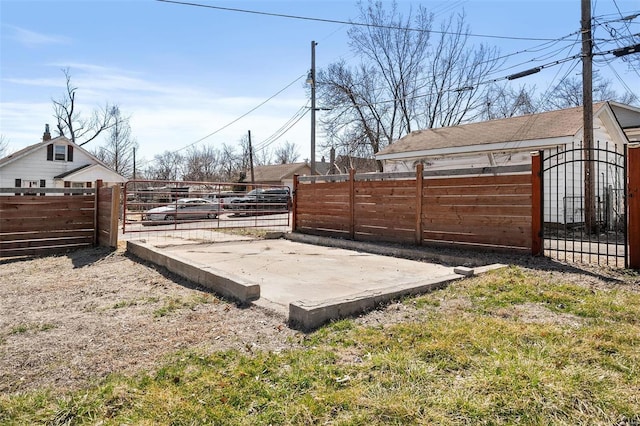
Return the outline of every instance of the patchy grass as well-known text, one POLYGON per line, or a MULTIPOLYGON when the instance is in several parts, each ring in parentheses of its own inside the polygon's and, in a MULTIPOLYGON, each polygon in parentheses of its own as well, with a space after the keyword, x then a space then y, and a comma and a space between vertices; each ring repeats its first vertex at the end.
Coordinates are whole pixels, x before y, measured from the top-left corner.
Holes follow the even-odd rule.
MULTIPOLYGON (((544 425, 639 424, 640 416, 640 293, 621 287, 595 288, 579 283, 558 281, 552 274, 538 274, 513 267, 453 284, 449 288, 406 300, 405 304, 418 312, 412 319, 395 325, 363 326, 355 320, 338 321, 304 337, 304 349, 294 349, 277 353, 229 351, 206 354, 190 351, 178 353, 152 373, 133 376, 113 375, 99 385, 63 396, 47 389, 11 396, 0 396, 0 424, 238 424, 303 424, 383 425, 392 424, 515 424, 544 425)), ((195 305, 203 301, 172 299, 163 302, 166 312, 195 305)))
POLYGON ((163 305, 152 313, 157 318, 166 316, 179 309, 194 309, 198 305, 214 302, 218 300, 210 294, 204 293, 199 295, 187 298, 169 298, 165 300, 163 305))
POLYGON ((262 228, 223 228, 221 232, 232 235, 252 237, 258 239, 264 239, 270 232, 269 230, 262 228))
POLYGON ((20 334, 30 332, 34 332, 47 331, 56 328, 54 324, 43 323, 45 324, 21 324, 14 327, 9 331, 9 334, 20 334))

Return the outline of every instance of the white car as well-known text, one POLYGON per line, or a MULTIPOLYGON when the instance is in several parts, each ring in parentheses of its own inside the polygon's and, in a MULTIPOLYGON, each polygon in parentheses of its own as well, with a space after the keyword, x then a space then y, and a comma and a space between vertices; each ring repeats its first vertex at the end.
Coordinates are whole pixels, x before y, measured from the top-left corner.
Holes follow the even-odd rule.
POLYGON ((143 216, 143 220, 150 221, 169 221, 193 219, 216 219, 220 213, 221 208, 219 203, 202 198, 181 198, 170 204, 164 206, 153 208, 145 212, 143 216))

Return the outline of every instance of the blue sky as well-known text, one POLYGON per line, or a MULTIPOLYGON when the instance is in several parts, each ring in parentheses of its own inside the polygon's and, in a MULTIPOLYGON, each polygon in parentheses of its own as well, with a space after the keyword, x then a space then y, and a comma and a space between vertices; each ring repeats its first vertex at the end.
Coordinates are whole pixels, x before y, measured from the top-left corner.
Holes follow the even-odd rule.
MULTIPOLYGON (((250 129, 254 144, 259 146, 306 106, 310 95, 304 81, 310 66, 311 40, 317 41, 315 66, 319 69, 341 59, 351 60, 346 25, 242 13, 166 3, 153 0, 65 1, 0 0, 0 134, 9 144, 10 152, 39 141, 46 122, 55 125, 51 99, 61 97, 65 89, 64 69, 69 68, 73 84, 78 87, 77 102, 84 115, 108 102, 119 105, 123 114, 131 116, 132 133, 139 143, 139 159, 142 163, 167 150, 179 150, 194 144, 235 145, 250 129), (248 115, 241 117, 282 90, 282 92, 248 115)), ((580 0, 463 0, 410 2, 401 0, 399 6, 406 8, 419 3, 434 11, 437 21, 453 13, 465 12, 472 33, 521 38, 559 38, 580 29, 580 0)), ((356 1, 329 0, 263 1, 189 0, 193 3, 342 21, 357 20, 356 1)), ((619 59, 595 69, 613 81, 619 91, 630 89, 640 93, 640 75, 619 59)), ((593 0, 593 15, 613 19, 640 12, 640 0, 593 0)), ((567 50, 557 57, 544 57, 545 51, 511 56, 503 67, 503 76, 566 57, 567 50), (508 70, 509 65, 524 64, 508 70)), ((308 114, 270 147, 289 141, 299 146, 300 160, 309 158, 310 119, 308 114)), ((474 37, 472 41, 497 46, 504 55, 530 49, 543 41, 474 37)), ((543 89, 557 81, 558 76, 569 71, 572 62, 546 69, 525 81, 543 89)), ((627 26, 632 33, 640 33, 639 17, 627 26)), ((323 135, 318 133, 316 159, 327 154, 319 150, 323 135)), ((95 149, 104 141, 100 139, 84 146, 95 149)), ((617 22, 616 30, 627 31, 626 27, 617 22)), ((580 70, 579 65, 571 72, 577 76, 580 70)), ((519 86, 525 79, 512 83, 519 86)))

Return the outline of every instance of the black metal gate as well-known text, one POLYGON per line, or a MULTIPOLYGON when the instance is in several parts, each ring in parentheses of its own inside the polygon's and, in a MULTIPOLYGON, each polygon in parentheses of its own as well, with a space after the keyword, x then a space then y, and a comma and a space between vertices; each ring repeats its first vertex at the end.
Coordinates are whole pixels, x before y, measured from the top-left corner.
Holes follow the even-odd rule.
POLYGON ((620 267, 628 267, 627 220, 627 191, 626 146, 620 146, 607 142, 597 142, 595 147, 588 149, 583 148, 581 144, 565 145, 542 151, 542 204, 541 208, 544 250, 545 255, 564 261, 603 264, 620 267))

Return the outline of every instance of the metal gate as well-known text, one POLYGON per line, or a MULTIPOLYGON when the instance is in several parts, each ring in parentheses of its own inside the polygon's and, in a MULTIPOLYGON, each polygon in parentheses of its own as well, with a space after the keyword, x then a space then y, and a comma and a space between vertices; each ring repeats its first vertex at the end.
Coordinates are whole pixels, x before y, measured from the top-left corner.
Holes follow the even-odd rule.
POLYGON ((564 261, 603 264, 620 267, 628 267, 627 218, 627 193, 626 146, 619 146, 606 142, 597 142, 595 147, 586 150, 579 144, 561 146, 541 152, 542 158, 542 204, 541 208, 544 249, 545 255, 564 261))
POLYGON ((128 238, 135 236, 146 239, 151 234, 185 239, 206 241, 219 239, 224 234, 243 234, 261 232, 279 231, 284 232, 290 230, 291 189, 285 185, 269 185, 242 183, 136 180, 125 183, 123 193, 122 234, 128 238))

